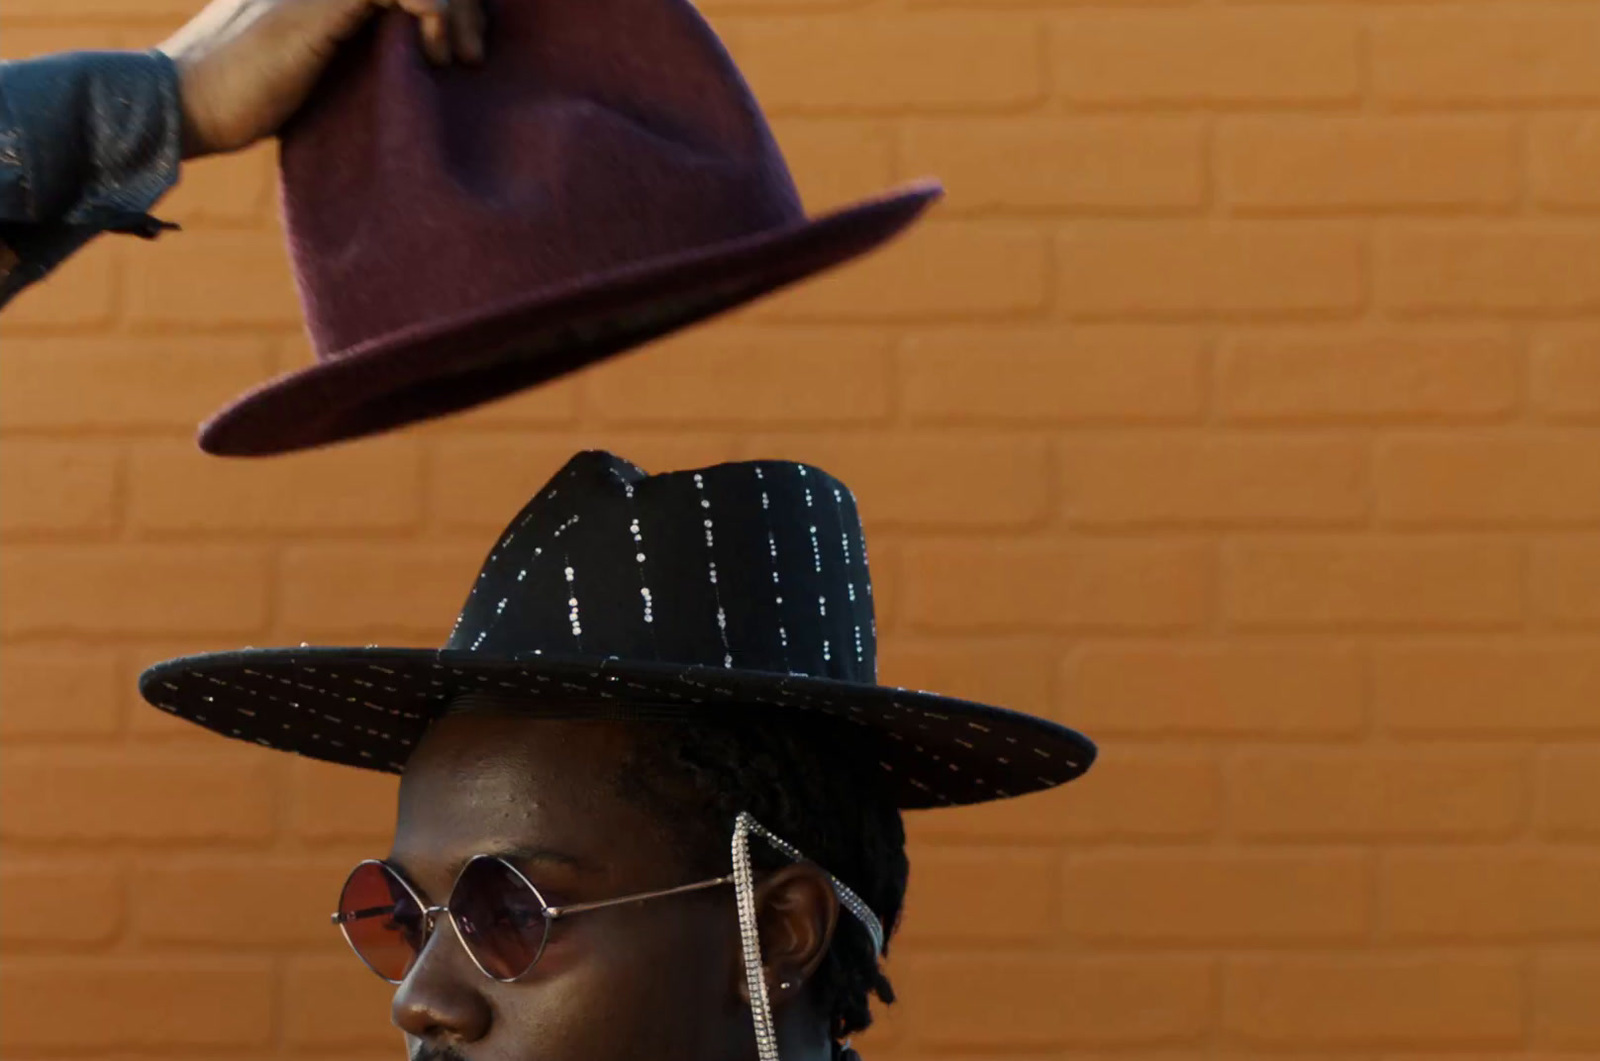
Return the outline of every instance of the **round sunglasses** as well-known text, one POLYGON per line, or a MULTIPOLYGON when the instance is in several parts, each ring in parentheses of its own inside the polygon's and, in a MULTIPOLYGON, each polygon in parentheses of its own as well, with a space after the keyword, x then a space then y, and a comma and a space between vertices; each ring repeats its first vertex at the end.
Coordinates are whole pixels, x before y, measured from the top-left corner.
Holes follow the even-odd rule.
MULTIPOLYGON (((574 914, 734 884, 752 992, 764 998, 748 842, 751 835, 763 839, 793 863, 808 861, 799 850, 764 828, 747 813, 737 815, 732 841, 733 873, 671 888, 582 903, 551 906, 522 872, 501 856, 477 854, 459 872, 444 906, 429 906, 397 869, 380 860, 366 860, 357 865, 346 880, 333 921, 363 964, 388 982, 401 983, 423 951, 442 913, 448 919, 476 967, 487 977, 508 984, 527 974, 541 957, 553 922, 574 914)), ((832 874, 827 875, 842 905, 866 927, 877 953, 884 952, 886 937, 880 920, 856 893, 832 874)))
POLYGON ((344 883, 337 911, 331 918, 366 967, 390 983, 401 983, 427 944, 442 913, 448 919, 476 967, 486 976, 501 982, 512 982, 527 974, 540 959, 553 922, 577 913, 703 890, 735 882, 730 875, 656 891, 637 893, 605 900, 554 906, 546 902, 536 887, 513 865, 499 856, 476 855, 461 869, 444 906, 428 906, 397 870, 379 859, 359 863, 344 883))

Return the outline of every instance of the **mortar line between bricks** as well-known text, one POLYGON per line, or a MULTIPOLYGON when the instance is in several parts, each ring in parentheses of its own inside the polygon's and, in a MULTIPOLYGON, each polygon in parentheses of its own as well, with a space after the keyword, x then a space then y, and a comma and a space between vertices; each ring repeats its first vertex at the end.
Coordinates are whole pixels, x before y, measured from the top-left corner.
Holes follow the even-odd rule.
POLYGON ((1524 1041, 1532 1044, 1536 1033, 1537 1025, 1537 973, 1539 957, 1539 949, 1532 945, 1524 945, 1519 965, 1519 980, 1522 994, 1520 1012, 1524 1041))
POLYGON ((1384 925, 1386 921, 1383 886, 1385 857, 1377 844, 1370 842, 1362 846, 1368 907, 1364 936, 1368 947, 1375 950, 1384 938, 1384 925))
POLYGON ((135 944, 133 937, 135 919, 132 858, 124 854, 113 856, 113 865, 116 875, 116 893, 120 907, 108 948, 112 953, 123 954, 132 952, 135 944))
POLYGON ((1218 221, 1231 215, 1223 189, 1222 166, 1219 142, 1222 116, 1209 111, 1201 117, 1201 146, 1203 154, 1200 214, 1218 221))
POLYGON ((113 487, 112 506, 115 514, 113 540, 125 544, 134 540, 136 531, 131 518, 133 486, 132 454, 126 445, 119 445, 116 450, 116 460, 113 487))
MULTIPOLYGON (((1103 119, 1120 118, 1149 119, 1196 119, 1213 114, 1231 117, 1284 116, 1306 111, 1317 114, 1334 113, 1354 113, 1350 102, 1327 101, 1306 105, 1296 101, 1231 100, 1215 101, 1199 101, 1171 98, 1139 99, 1072 99, 1061 92, 1041 105, 1039 114, 1069 120, 1075 118, 1103 119)), ((1194 3, 1198 0, 1171 0, 1175 3, 1194 3)), ((1139 0, 1140 3, 1149 4, 1157 0, 1139 0)))
POLYGON ((1045 478, 1043 511, 1045 515, 1042 529, 1048 533, 1071 533, 1072 525, 1068 512, 1069 500, 1065 486, 1066 472, 1065 468, 1066 458, 1062 452, 1062 448, 1049 432, 1040 432, 1034 437, 1044 456, 1043 463, 1045 478))
POLYGON ((265 561, 267 584, 263 612, 264 629, 261 634, 266 637, 273 631, 282 629, 283 621, 285 588, 289 581, 287 567, 289 547, 277 545, 270 548, 265 561))
POLYGON ((1203 637, 1209 640, 1215 640, 1225 635, 1227 623, 1226 576, 1224 569, 1225 559, 1222 533, 1217 533, 1206 540, 1207 570, 1204 617, 1194 632, 1197 638, 1203 637))
POLYGON ((1043 235, 1041 262, 1041 269, 1044 297, 1040 306, 1021 315, 1022 319, 1030 322, 1035 326, 1043 326, 1045 322, 1060 319, 1064 314, 1064 299, 1060 290, 1062 270, 1060 224, 1048 228, 1043 235))
POLYGON ((1197 329, 1199 341, 1200 415, 1195 430, 1209 433, 1225 425, 1219 399, 1221 388, 1219 377, 1222 362, 1221 349, 1225 340, 1225 326, 1218 322, 1209 322, 1197 329))
POLYGON ((1517 537, 1515 544, 1516 559, 1519 566, 1519 599, 1521 627, 1524 632, 1548 634, 1546 623, 1537 613, 1534 580, 1534 542, 1527 534, 1517 537))
POLYGON ((1239 208, 1224 216, 1242 223, 1278 221, 1287 222, 1375 222, 1387 220, 1414 222, 1492 222, 1513 223, 1521 216, 1515 203, 1468 202, 1440 202, 1434 201, 1410 203, 1396 200, 1298 206, 1252 206, 1239 208))
POLYGON ((888 331, 885 349, 879 354, 886 359, 887 403, 880 425, 886 431, 913 431, 916 427, 907 408, 906 396, 907 374, 905 362, 913 356, 911 351, 912 339, 908 327, 899 327, 888 331))
POLYGON ((1361 226, 1362 236, 1358 246, 1358 266, 1361 278, 1359 307, 1355 315, 1363 327, 1373 327, 1378 319, 1380 299, 1379 294, 1379 266, 1381 230, 1377 219, 1370 218, 1361 226))
POLYGON ((1518 827, 1514 841, 1523 845, 1539 843, 1537 833, 1538 769, 1539 756, 1537 743, 1521 749, 1522 765, 1522 788, 1518 827))
POLYGON ((289 756, 277 756, 267 771, 272 826, 270 850, 274 857, 280 857, 292 850, 292 783, 291 762, 289 756))
POLYGON ((1510 327, 1516 339, 1518 363, 1517 388, 1511 422, 1525 427, 1538 428, 1540 419, 1533 408, 1532 394, 1534 389, 1534 353, 1538 345, 1538 324, 1530 322, 1516 322, 1510 327))
POLYGON ((272 956, 271 996, 269 1004, 271 1019, 270 1045, 274 1048, 274 1052, 280 1054, 289 1048, 287 1012, 288 980, 291 974, 291 959, 283 952, 275 952, 272 956))
POLYGON ((1374 538, 1382 531, 1389 530, 1381 522, 1379 514, 1379 492, 1377 480, 1378 451, 1382 440, 1382 427, 1373 427, 1360 432, 1357 437, 1361 439, 1362 460, 1361 497, 1363 529, 1367 537, 1374 538))
POLYGON ((1523 215, 1534 216, 1539 213, 1533 189, 1533 147, 1532 118, 1521 114, 1510 117, 1514 146, 1514 171, 1515 193, 1511 204, 1516 212, 1523 215))
MULTIPOLYGON (((1391 100, 1378 102, 1378 112, 1386 115, 1401 116, 1456 116, 1465 114, 1548 115, 1592 115, 1596 107, 1600 107, 1600 95, 1592 97, 1582 96, 1563 96, 1546 99, 1490 99, 1464 98, 1452 100, 1391 100)), ((1420 4, 1432 0, 1415 0, 1420 4)))
POLYGON ((1376 61, 1373 20, 1382 17, 1380 13, 1369 10, 1363 12, 1357 31, 1356 39, 1358 70, 1359 111, 1364 114, 1372 114, 1379 109, 1377 97, 1376 61))

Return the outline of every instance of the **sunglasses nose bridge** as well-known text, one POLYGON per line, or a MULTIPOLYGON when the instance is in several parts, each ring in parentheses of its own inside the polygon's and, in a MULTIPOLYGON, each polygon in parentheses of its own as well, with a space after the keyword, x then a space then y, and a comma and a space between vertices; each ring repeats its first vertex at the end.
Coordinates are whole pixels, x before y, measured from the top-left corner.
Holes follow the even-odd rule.
POLYGON ((439 916, 443 915, 445 922, 450 926, 451 934, 474 967, 484 976, 502 983, 513 982, 517 977, 505 977, 497 975, 489 969, 468 938, 456 916, 447 905, 424 908, 423 913, 427 921, 427 945, 432 945, 436 936, 435 929, 439 916))
POLYGON ((449 935, 455 944, 461 946, 472 963, 481 970, 481 965, 464 938, 448 905, 424 906, 420 911, 423 923, 422 941, 415 953, 407 970, 407 978, 425 958, 428 952, 438 946, 450 946, 449 942, 442 942, 438 931, 441 921, 450 927, 449 935))

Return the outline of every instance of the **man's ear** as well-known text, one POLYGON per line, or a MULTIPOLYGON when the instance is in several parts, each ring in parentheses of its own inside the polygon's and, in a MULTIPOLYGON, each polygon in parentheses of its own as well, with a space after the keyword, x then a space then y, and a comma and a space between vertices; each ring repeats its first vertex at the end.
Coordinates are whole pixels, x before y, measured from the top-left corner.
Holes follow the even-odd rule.
MULTIPOLYGON (((756 885, 754 891, 762 959, 769 995, 775 1008, 798 996, 824 960, 837 926, 840 905, 829 876, 814 864, 804 863, 784 867, 765 876, 756 885)), ((741 966, 737 969, 736 990, 741 1001, 749 1003, 748 985, 741 966)))

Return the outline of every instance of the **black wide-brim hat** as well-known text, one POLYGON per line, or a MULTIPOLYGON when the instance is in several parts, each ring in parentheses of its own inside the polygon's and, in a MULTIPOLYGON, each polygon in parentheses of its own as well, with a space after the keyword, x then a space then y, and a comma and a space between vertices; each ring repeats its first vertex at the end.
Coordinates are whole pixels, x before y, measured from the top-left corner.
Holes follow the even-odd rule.
POLYGON ((153 666, 140 679, 141 694, 154 706, 227 736, 318 759, 399 774, 428 727, 455 701, 471 693, 511 699, 539 717, 692 720, 712 714, 780 723, 813 714, 850 723, 878 763, 899 806, 907 809, 975 803, 1047 789, 1080 777, 1096 757, 1091 740, 1057 723, 1002 708, 876 684, 876 632, 867 551, 854 498, 843 483, 815 467, 779 461, 746 462, 651 476, 609 453, 580 453, 535 496, 506 529, 486 559, 446 646, 438 650, 367 647, 250 649, 176 659, 153 666))
POLYGON ((689 0, 505 0, 497 5, 488 56, 481 68, 434 69, 416 46, 414 20, 397 10, 380 15, 336 56, 312 97, 282 133, 281 165, 285 230, 316 363, 260 385, 217 413, 200 430, 200 447, 219 455, 263 456, 348 440, 463 411, 566 374, 777 291, 874 250, 910 226, 942 192, 934 181, 918 182, 818 216, 808 216, 761 109, 721 42, 689 0))

